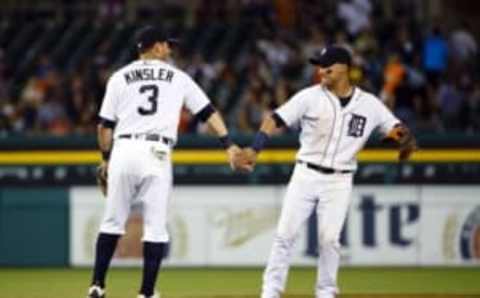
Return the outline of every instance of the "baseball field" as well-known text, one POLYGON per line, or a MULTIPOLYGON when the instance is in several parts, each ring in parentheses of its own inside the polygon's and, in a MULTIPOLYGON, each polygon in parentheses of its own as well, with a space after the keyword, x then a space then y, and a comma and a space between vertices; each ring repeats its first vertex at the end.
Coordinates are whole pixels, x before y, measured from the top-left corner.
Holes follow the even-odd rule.
MULTIPOLYGON (((480 297, 480 266, 469 268, 342 268, 339 275, 339 281, 342 292, 341 297, 373 297, 377 298, 390 297, 438 297, 480 297)), ((238 269, 178 269, 164 268, 161 273, 157 287, 161 290, 162 298, 198 297, 202 298, 213 297, 217 298, 258 297, 259 290, 261 285, 262 268, 238 269)), ((60 297, 64 298, 85 297, 86 290, 90 279, 90 269, 14 268, 0 268, 0 298, 47 298, 60 297)), ((135 298, 141 273, 138 267, 128 269, 113 269, 108 275, 108 298, 135 298)), ((312 292, 315 276, 315 268, 295 268, 290 271, 287 293, 284 297, 296 298, 303 297, 313 297, 312 292)))

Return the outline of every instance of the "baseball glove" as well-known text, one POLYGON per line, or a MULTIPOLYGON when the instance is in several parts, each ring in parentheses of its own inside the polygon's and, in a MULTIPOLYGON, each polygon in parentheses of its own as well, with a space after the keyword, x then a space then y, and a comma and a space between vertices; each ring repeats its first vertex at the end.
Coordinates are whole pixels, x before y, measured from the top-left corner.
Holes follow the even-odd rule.
POLYGON ((399 150, 399 161, 403 161, 408 159, 412 153, 418 149, 415 137, 413 135, 408 128, 408 127, 403 124, 396 124, 391 131, 387 135, 384 140, 388 142, 393 142, 398 144, 399 150))
POLYGON ((107 180, 107 166, 104 164, 102 164, 98 166, 96 172, 96 181, 98 186, 99 186, 102 193, 105 197, 107 194, 108 183, 107 180))

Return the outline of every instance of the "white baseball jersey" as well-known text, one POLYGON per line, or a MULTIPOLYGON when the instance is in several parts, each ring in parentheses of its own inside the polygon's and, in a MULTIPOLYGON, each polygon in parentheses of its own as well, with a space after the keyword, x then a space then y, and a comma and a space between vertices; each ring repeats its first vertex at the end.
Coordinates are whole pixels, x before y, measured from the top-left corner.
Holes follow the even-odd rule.
MULTIPOLYGON (((288 186, 270 256, 264 274, 261 298, 279 298, 285 288, 290 258, 296 237, 300 229, 315 209, 317 216, 317 231, 319 249, 317 279, 315 290, 315 298, 334 298, 339 292, 337 285, 337 274, 340 261, 340 234, 347 214, 352 186, 353 173, 326 173, 313 169, 304 163, 297 163, 288 186)), ((399 121, 375 96, 356 87, 348 104, 342 107, 340 99, 320 84, 301 90, 285 104, 277 109, 276 113, 290 126, 299 123, 302 130, 300 136, 300 148, 297 154, 297 159, 303 161, 338 170, 355 170, 357 165, 356 156, 374 130, 378 127, 384 135, 399 121)))
POLYGON ((372 94, 355 87, 350 101, 345 107, 341 106, 339 99, 322 85, 316 85, 304 89, 297 93, 286 103, 275 111, 285 122, 289 127, 299 122, 301 127, 300 146, 296 159, 339 170, 355 170, 357 166, 356 155, 362 148, 373 131, 377 128, 385 135, 395 124, 400 122, 387 108, 381 101, 372 94))
POLYGON ((137 60, 116 71, 109 79, 99 115, 103 118, 116 122, 115 137, 122 134, 149 133, 155 133, 173 140, 177 140, 177 132, 181 109, 184 104, 191 113, 196 114, 210 102, 206 95, 196 83, 184 72, 165 62, 158 60, 137 60))
POLYGON ((120 235, 125 233, 125 227, 132 205, 138 202, 142 202, 144 222, 143 240, 151 242, 168 242, 167 218, 168 204, 172 186, 171 146, 161 142, 135 138, 119 138, 120 135, 131 134, 157 134, 175 141, 177 137, 177 129, 182 106, 185 105, 194 115, 210 103, 205 94, 189 76, 173 66, 159 60, 138 60, 127 65, 113 74, 108 82, 99 117, 116 122, 114 133, 115 140, 108 166, 108 190, 104 217, 100 226, 100 232, 120 235))

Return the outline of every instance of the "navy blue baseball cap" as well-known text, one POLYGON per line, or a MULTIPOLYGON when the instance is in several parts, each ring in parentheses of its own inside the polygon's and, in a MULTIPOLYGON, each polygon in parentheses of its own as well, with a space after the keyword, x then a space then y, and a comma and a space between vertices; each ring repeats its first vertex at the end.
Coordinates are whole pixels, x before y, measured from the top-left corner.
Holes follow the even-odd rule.
POLYGON ((335 64, 344 64, 350 67, 352 59, 350 52, 346 49, 342 47, 338 46, 328 46, 320 51, 315 53, 309 60, 310 63, 322 67, 329 67, 335 64))
POLYGON ((173 44, 178 44, 179 40, 171 36, 164 30, 158 27, 150 26, 145 26, 138 31, 135 36, 135 41, 137 49, 142 50, 147 49, 151 47, 157 42, 167 42, 173 44))

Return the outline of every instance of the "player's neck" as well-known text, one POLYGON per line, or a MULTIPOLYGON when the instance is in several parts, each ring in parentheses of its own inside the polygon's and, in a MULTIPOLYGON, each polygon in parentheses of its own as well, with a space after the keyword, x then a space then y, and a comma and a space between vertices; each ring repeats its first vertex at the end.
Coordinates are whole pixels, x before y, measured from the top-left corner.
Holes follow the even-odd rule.
POLYGON ((329 88, 331 92, 337 96, 339 98, 343 98, 350 97, 353 91, 353 85, 347 80, 343 81, 336 82, 338 83, 334 85, 329 88))
POLYGON ((161 60, 161 61, 165 60, 165 57, 162 57, 158 55, 153 53, 148 52, 140 55, 140 59, 143 60, 161 60))

